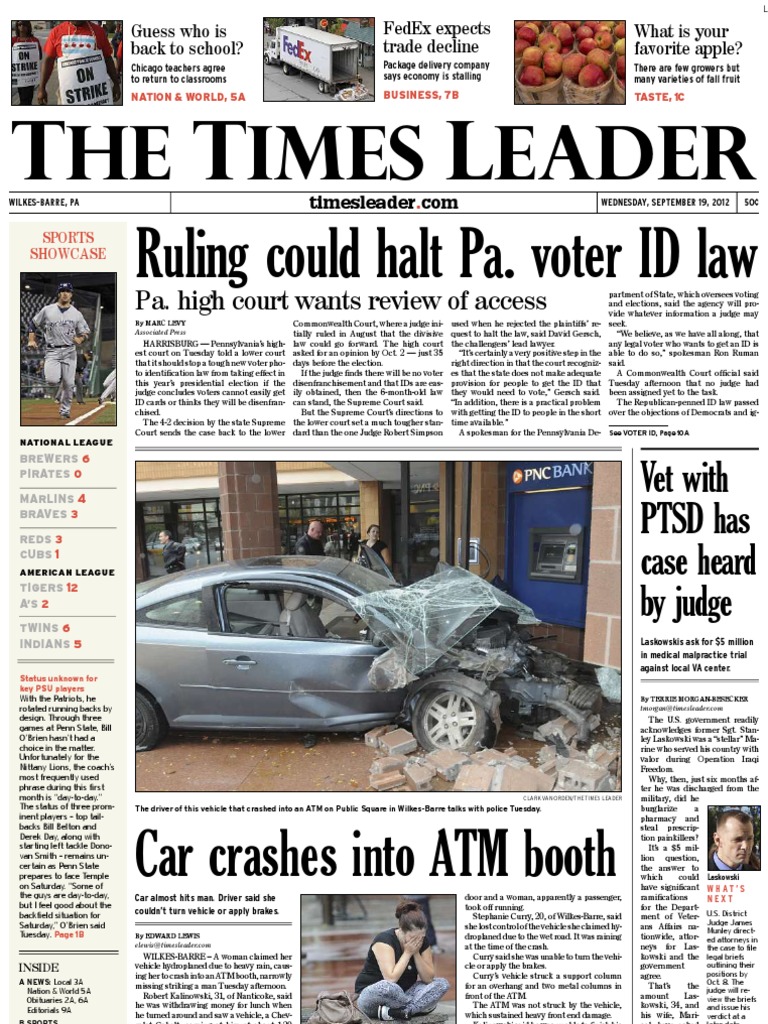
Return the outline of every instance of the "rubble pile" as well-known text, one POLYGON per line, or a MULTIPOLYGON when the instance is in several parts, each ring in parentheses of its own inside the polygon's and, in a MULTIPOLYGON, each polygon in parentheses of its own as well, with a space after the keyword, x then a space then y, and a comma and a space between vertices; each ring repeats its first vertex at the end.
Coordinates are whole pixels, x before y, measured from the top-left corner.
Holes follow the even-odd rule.
POLYGON ((375 791, 404 790, 415 792, 433 791, 437 787, 442 791, 465 792, 612 792, 616 790, 620 759, 617 736, 609 734, 608 745, 597 742, 585 749, 578 749, 578 728, 568 718, 560 716, 539 727, 533 738, 548 744, 539 752, 536 765, 523 756, 511 745, 504 750, 480 749, 471 753, 446 749, 430 752, 421 751, 415 738, 407 729, 388 726, 377 727, 366 734, 365 743, 377 752, 370 769, 369 786, 375 791))

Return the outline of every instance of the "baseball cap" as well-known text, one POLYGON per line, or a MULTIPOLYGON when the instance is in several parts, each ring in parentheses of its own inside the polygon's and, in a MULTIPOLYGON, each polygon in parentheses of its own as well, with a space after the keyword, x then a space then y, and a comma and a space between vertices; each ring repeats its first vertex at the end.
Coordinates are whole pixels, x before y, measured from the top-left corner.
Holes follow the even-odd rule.
POLYGON ((57 295, 63 291, 66 291, 72 293, 74 292, 74 287, 72 283, 68 281, 63 281, 58 284, 56 293, 57 295))

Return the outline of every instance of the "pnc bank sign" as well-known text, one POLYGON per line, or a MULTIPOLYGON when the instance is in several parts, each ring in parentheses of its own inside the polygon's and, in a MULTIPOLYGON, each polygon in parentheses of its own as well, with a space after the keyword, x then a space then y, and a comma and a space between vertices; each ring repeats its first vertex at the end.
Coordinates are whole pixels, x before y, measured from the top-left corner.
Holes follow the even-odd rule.
POLYGON ((542 464, 538 463, 517 467, 512 470, 511 477, 512 484, 517 487, 535 485, 561 485, 582 486, 592 483, 593 473, 593 462, 558 462, 549 464, 542 464))

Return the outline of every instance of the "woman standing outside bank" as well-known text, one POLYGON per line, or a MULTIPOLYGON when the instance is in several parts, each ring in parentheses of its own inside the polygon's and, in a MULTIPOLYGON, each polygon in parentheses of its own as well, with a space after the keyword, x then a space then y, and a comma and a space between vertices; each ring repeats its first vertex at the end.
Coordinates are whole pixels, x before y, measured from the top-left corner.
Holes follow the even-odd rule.
POLYGON ((381 537, 381 530, 379 524, 372 524, 367 528, 365 546, 373 549, 383 560, 387 566, 391 568, 392 564, 390 549, 386 543, 381 537))
POLYGON ((423 1014, 431 1011, 448 990, 449 982, 445 979, 436 977, 431 949, 426 937, 427 921, 419 905, 413 900, 402 900, 395 909, 397 927, 383 931, 374 937, 362 968, 355 982, 359 1010, 373 1018, 383 1020, 410 1020, 414 1014, 423 1014))

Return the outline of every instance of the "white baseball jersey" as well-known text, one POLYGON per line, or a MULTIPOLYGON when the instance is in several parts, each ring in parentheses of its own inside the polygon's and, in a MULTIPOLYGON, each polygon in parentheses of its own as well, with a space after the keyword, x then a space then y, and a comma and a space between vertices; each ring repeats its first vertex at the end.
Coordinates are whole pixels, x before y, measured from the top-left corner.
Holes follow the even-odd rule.
POLYGON ((74 346, 74 337, 79 336, 84 336, 90 333, 88 326, 79 310, 73 306, 61 307, 57 302, 44 307, 34 317, 32 322, 37 329, 43 333, 46 346, 52 348, 66 346, 74 346))

